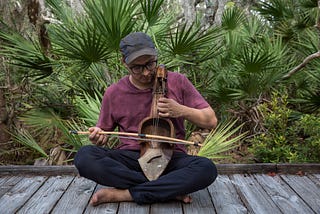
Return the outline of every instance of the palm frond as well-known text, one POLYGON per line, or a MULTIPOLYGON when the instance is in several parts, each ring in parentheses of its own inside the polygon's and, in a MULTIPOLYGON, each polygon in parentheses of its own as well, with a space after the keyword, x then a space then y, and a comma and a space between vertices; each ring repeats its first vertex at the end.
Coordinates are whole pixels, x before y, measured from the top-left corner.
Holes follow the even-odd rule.
POLYGON ((189 26, 185 23, 176 27, 171 30, 169 37, 169 42, 165 43, 166 48, 163 52, 176 60, 183 63, 190 64, 198 64, 210 59, 219 54, 219 51, 222 45, 218 42, 221 37, 221 33, 218 28, 211 29, 206 31, 200 29, 200 27, 193 24, 189 26))
POLYGON ((266 19, 271 22, 277 22, 292 18, 294 17, 294 13, 292 9, 293 7, 294 9, 295 1, 291 0, 271 0, 269 1, 259 0, 256 5, 256 9, 259 13, 261 15, 266 19))
POLYGON ((11 133, 11 134, 17 142, 30 148, 40 153, 42 156, 47 158, 49 156, 46 153, 39 145, 35 140, 31 134, 26 130, 21 130, 17 129, 15 130, 19 130, 18 133, 15 134, 11 133))
POLYGON ((245 24, 246 17, 243 11, 239 9, 236 7, 232 7, 225 10, 222 17, 222 21, 221 24, 224 29, 228 31, 232 31, 236 29, 240 29, 243 24, 244 22, 245 24))
POLYGON ((156 24, 159 20, 160 18, 159 14, 160 14, 161 7, 163 4, 164 0, 139 0, 144 16, 148 23, 148 26, 152 26, 156 24))
POLYGON ((224 157, 221 153, 228 151, 238 146, 239 141, 245 137, 246 133, 242 133, 236 136, 237 137, 232 137, 244 124, 241 125, 233 129, 233 127, 236 123, 238 121, 234 120, 236 121, 225 121, 217 126, 216 129, 212 130, 207 137, 204 142, 203 145, 198 153, 199 156, 201 156, 213 159, 224 157))
POLYGON ((135 16, 137 12, 137 8, 138 2, 126 0, 118 1, 120 0, 107 0, 109 1, 101 0, 89 0, 84 3, 86 12, 88 16, 92 21, 93 25, 97 28, 104 38, 104 41, 106 41, 109 48, 114 51, 119 51, 119 44, 121 39, 128 34, 133 31, 135 23, 135 16))
POLYGON ((76 103, 76 108, 79 114, 81 119, 85 122, 86 126, 90 127, 95 125, 95 124, 98 120, 101 104, 102 94, 101 94, 96 93, 94 98, 85 93, 83 93, 83 98, 77 97, 75 101, 76 103))
POLYGON ((82 69, 86 70, 93 63, 99 62, 105 60, 109 58, 111 53, 112 52, 108 46, 106 46, 107 43, 101 33, 88 21, 84 21, 83 23, 77 25, 72 28, 58 24, 59 25, 52 25, 49 29, 49 33, 55 46, 55 52, 61 57, 65 57, 69 60, 73 60, 73 63, 77 63, 81 65, 82 69))
POLYGON ((74 9, 69 6, 68 6, 67 2, 59 0, 46 0, 46 3, 49 8, 54 15, 55 21, 57 23, 64 24, 70 26, 72 26, 77 23, 76 22, 75 16, 77 17, 78 14, 77 13, 74 9))
POLYGON ((19 67, 26 68, 24 71, 27 76, 35 77, 39 79, 45 78, 53 73, 52 65, 50 58, 46 56, 38 42, 30 38, 24 38, 23 36, 7 27, 7 30, 0 30, 0 38, 4 40, 4 43, 0 51, 0 54, 10 58, 10 63, 19 67))

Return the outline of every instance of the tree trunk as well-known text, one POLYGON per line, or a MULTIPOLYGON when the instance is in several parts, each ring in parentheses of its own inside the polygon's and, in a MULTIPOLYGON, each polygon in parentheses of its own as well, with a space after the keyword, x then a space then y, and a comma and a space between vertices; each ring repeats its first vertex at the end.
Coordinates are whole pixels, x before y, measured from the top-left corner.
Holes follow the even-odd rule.
POLYGON ((196 19, 196 15, 195 0, 179 0, 179 4, 180 4, 183 10, 184 20, 187 24, 187 25, 191 25, 195 20, 196 19))
POLYGON ((4 93, 4 88, 0 88, 0 145, 6 143, 10 140, 10 134, 6 131, 8 131, 8 123, 7 125, 8 117, 8 113, 6 107, 6 103, 4 93))

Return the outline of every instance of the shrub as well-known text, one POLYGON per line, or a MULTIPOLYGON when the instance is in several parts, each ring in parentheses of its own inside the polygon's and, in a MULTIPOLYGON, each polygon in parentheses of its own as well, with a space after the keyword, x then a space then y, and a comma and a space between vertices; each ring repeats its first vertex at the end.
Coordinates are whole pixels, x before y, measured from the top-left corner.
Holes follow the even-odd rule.
POLYGON ((287 93, 274 92, 270 102, 261 104, 258 108, 260 111, 263 119, 263 123, 265 130, 264 132, 257 135, 250 140, 252 144, 249 150, 253 153, 258 162, 271 162, 275 163, 284 162, 294 163, 309 162, 320 162, 320 118, 313 115, 304 114, 297 117, 293 117, 294 112, 288 108, 287 93))

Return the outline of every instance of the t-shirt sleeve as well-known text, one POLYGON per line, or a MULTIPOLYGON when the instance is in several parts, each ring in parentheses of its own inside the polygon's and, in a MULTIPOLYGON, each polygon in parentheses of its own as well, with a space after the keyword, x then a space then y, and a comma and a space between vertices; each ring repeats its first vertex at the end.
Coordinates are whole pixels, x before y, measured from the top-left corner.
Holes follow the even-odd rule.
POLYGON ((195 108, 197 109, 201 109, 209 107, 209 104, 194 86, 188 78, 184 75, 182 75, 182 80, 183 104, 189 107, 195 108))
POLYGON ((106 131, 111 131, 115 129, 115 123, 114 119, 112 115, 113 107, 112 102, 111 91, 113 90, 111 86, 105 91, 105 92, 102 100, 100 112, 98 121, 97 122, 96 126, 106 131))

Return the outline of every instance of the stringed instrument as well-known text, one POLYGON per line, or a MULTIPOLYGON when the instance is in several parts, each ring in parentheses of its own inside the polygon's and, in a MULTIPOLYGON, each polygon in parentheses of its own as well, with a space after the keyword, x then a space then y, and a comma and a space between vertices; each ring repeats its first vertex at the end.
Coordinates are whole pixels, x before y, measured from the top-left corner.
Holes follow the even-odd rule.
MULTIPOLYGON (((165 97, 167 90, 167 71, 164 65, 159 65, 157 68, 153 88, 153 96, 151 108, 150 116, 142 120, 139 125, 139 134, 145 134, 162 136, 166 136, 171 138, 175 138, 175 130, 172 122, 168 119, 159 117, 157 107, 158 101, 161 97, 165 97)), ((138 160, 141 168, 148 180, 156 180, 163 172, 171 159, 174 149, 174 144, 164 142, 144 141, 140 141, 141 149, 140 157, 138 160)))

